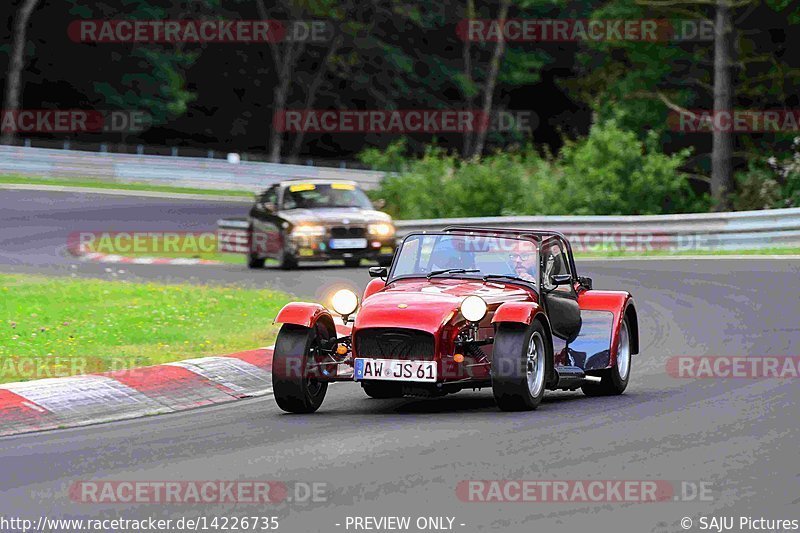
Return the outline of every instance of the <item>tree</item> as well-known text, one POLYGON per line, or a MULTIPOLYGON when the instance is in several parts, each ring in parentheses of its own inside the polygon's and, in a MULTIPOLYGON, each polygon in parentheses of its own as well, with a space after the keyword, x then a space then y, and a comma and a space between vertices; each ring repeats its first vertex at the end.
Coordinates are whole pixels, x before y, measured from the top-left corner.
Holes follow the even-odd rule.
POLYGON ((690 108, 710 108, 715 111, 732 111, 740 101, 752 109, 784 107, 787 99, 786 82, 800 75, 790 62, 772 52, 781 46, 769 33, 762 31, 766 21, 787 28, 798 21, 797 8, 782 0, 768 0, 764 3, 748 0, 613 0, 589 13, 596 18, 627 18, 714 19, 713 42, 678 42, 666 43, 631 42, 601 43, 587 48, 580 57, 580 63, 587 73, 576 83, 601 118, 616 118, 625 126, 643 134, 652 128, 662 134, 662 141, 676 148, 690 144, 698 150, 693 160, 694 178, 708 182, 716 209, 729 210, 735 189, 734 164, 736 159, 748 160, 761 156, 779 135, 734 136, 731 132, 712 127, 711 142, 697 136, 680 139, 667 130, 667 113, 671 112, 692 115, 690 108), (759 18, 755 27, 746 28, 747 20, 759 18), (749 150, 736 150, 737 145, 750 146, 749 150), (700 174, 710 173, 710 180, 700 174), (653 100, 662 104, 654 107, 653 100))
MULTIPOLYGON (((7 75, 4 100, 4 112, 13 112, 20 109, 20 97, 22 85, 22 73, 25 61, 24 57, 27 40, 27 30, 31 15, 39 3, 39 0, 23 0, 14 18, 11 53, 7 75)), ((12 130, 1 133, 0 144, 11 144, 16 137, 16 132, 12 130)))
MULTIPOLYGON (((733 85, 731 75, 731 67, 733 63, 733 24, 728 0, 717 0, 714 34, 714 66, 713 107, 714 112, 725 112, 733 109, 733 85)), ((733 161, 732 162, 733 146, 732 132, 714 128, 712 134, 712 159, 711 188, 712 198, 716 209, 723 211, 729 211, 732 207, 732 200, 731 195, 734 190, 733 161)))

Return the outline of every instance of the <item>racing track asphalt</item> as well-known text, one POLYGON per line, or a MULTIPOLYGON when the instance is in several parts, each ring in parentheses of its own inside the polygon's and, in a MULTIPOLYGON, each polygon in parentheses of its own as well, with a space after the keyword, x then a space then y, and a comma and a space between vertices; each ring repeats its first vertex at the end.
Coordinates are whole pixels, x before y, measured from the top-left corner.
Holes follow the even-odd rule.
MULTIPOLYGON (((0 439, 0 516, 122 518, 277 515, 285 532, 343 531, 346 516, 455 516, 455 531, 682 532, 680 521, 705 515, 799 519, 800 467, 798 463, 798 380, 696 380, 671 378, 665 371, 666 360, 675 355, 797 355, 800 348, 797 260, 718 258, 714 260, 578 262, 580 273, 594 277, 596 288, 626 288, 634 294, 639 308, 643 352, 633 360, 631 384, 623 397, 587 398, 578 393, 549 393, 539 410, 531 413, 499 413, 488 391, 464 392, 437 400, 369 400, 354 383, 333 385, 320 412, 311 416, 284 415, 269 397, 152 418, 0 439), (83 504, 71 501, 67 488, 77 480, 271 480, 327 483, 327 502, 271 505, 215 505, 83 504), (646 503, 467 503, 456 499, 457 482, 472 479, 668 480, 710 484, 713 501, 646 503)), ((0 191, 0 271, 107 276, 102 265, 83 264, 58 254, 70 230, 87 229, 125 229, 134 224, 160 229, 212 229, 216 217, 241 215, 241 208, 165 201, 62 196, 0 191)), ((183 279, 279 286, 308 298, 320 292, 318 287, 346 283, 363 286, 367 280, 365 271, 316 267, 289 274, 275 270, 249 272, 243 267, 155 267, 125 265, 129 279, 183 279)))

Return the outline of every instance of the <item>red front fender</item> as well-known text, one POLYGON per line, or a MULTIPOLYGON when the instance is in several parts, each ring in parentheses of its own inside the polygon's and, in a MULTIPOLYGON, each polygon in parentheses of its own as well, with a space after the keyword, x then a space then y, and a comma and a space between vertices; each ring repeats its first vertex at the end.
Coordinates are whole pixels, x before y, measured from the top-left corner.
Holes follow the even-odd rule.
POLYGON ((523 323, 529 326, 536 315, 543 312, 539 305, 533 302, 507 302, 500 305, 495 312, 492 318, 492 323, 510 322, 523 323))
POLYGON ((336 331, 332 316, 328 310, 320 304, 315 303, 297 302, 292 302, 284 306, 273 321, 273 323, 293 324, 311 328, 315 326, 319 320, 324 320, 325 325, 332 331, 336 331))

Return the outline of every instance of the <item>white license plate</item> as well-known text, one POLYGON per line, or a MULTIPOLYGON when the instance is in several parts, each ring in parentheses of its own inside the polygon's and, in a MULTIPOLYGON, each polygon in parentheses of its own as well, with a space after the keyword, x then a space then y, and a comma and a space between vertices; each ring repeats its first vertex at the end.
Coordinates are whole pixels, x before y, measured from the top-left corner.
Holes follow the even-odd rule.
POLYGON ((354 380, 377 380, 423 382, 434 382, 437 378, 437 367, 435 361, 409 361, 382 359, 372 359, 356 358, 354 362, 354 380))
POLYGON ((367 239, 363 238, 355 238, 353 239, 332 239, 330 242, 330 249, 363 249, 367 247, 367 239))

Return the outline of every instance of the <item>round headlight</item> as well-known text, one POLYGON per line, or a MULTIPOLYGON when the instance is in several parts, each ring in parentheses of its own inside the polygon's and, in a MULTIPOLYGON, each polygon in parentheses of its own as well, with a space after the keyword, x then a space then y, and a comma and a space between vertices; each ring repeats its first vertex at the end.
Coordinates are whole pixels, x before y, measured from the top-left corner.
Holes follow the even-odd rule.
POLYGON ((352 290, 346 289, 341 289, 334 294, 331 301, 331 304, 334 311, 341 315, 348 316, 352 314, 358 307, 358 297, 352 290))
POLYGON ((470 322, 478 322, 484 318, 487 312, 487 303, 479 296, 472 295, 466 297, 461 304, 460 310, 463 316, 470 322))

